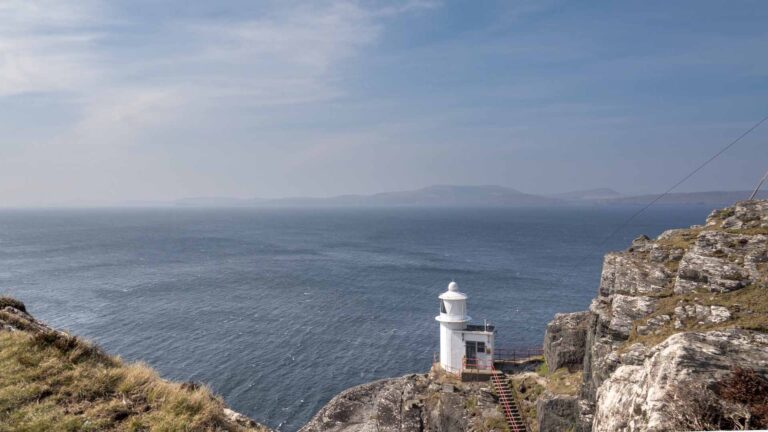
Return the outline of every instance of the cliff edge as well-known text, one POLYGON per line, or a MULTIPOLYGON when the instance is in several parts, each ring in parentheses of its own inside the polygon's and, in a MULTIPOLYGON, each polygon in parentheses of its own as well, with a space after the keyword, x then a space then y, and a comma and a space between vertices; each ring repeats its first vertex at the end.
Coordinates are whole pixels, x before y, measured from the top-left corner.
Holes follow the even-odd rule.
POLYGON ((175 383, 163 380, 149 367, 139 364, 126 364, 86 341, 50 327, 31 316, 23 303, 9 297, 0 297, 0 431, 195 431, 266 432, 270 430, 243 415, 228 409, 220 398, 215 396, 205 387, 195 383, 175 383))
POLYGON ((732 207, 712 212, 705 225, 666 231, 656 238, 638 237, 627 250, 605 255, 598 294, 586 312, 559 315, 548 325, 544 342, 545 356, 551 372, 582 374, 583 380, 577 395, 546 392, 537 401, 538 428, 542 432, 568 429, 584 431, 656 431, 679 430, 754 429, 768 426, 768 200, 741 202, 732 207))

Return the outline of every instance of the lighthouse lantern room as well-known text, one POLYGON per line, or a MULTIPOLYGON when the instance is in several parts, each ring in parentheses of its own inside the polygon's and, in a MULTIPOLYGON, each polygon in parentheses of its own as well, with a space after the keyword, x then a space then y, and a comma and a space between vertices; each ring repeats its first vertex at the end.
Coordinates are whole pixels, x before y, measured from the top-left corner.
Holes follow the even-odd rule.
POLYGON ((458 374, 465 369, 491 369, 493 364, 493 353, 495 337, 495 330, 493 326, 487 325, 473 325, 468 323, 472 320, 467 314, 467 305, 468 295, 459 291, 458 283, 451 281, 448 286, 448 290, 439 296, 440 304, 440 314, 435 318, 440 324, 440 366, 447 372, 458 374))

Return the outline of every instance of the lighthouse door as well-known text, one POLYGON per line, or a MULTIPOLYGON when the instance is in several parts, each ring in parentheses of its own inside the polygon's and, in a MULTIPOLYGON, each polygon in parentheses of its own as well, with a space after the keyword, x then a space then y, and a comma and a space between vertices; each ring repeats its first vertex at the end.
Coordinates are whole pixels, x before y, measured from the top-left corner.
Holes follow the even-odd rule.
POLYGON ((475 341, 467 341, 466 344, 466 350, 465 355, 468 360, 472 360, 476 359, 477 350, 477 346, 475 341))

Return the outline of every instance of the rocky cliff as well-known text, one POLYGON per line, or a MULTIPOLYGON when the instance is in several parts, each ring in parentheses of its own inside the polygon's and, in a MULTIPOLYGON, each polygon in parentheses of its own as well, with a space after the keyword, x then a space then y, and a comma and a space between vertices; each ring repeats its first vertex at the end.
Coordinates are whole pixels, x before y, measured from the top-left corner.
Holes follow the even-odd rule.
POLYGON ((627 431, 664 431, 668 430, 754 428, 768 424, 768 328, 768 201, 751 201, 713 212, 703 226, 666 231, 653 240, 645 236, 638 237, 626 251, 606 254, 597 296, 586 312, 558 315, 548 326, 545 338, 545 356, 551 371, 561 368, 582 372, 583 380, 578 396, 546 393, 537 404, 540 430, 627 431))

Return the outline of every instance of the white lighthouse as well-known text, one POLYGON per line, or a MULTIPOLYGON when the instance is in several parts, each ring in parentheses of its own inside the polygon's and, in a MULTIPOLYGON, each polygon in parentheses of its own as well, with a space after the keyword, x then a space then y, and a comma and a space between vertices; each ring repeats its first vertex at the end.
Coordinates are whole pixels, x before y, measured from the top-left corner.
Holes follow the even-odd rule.
POLYGON ((449 283, 447 291, 439 295, 440 303, 440 313, 435 319, 440 322, 440 365, 446 371, 457 374, 466 369, 491 369, 493 361, 493 352, 495 333, 493 326, 485 325, 469 325, 471 319, 467 314, 467 302, 468 296, 460 291, 457 283, 453 281, 449 283))

